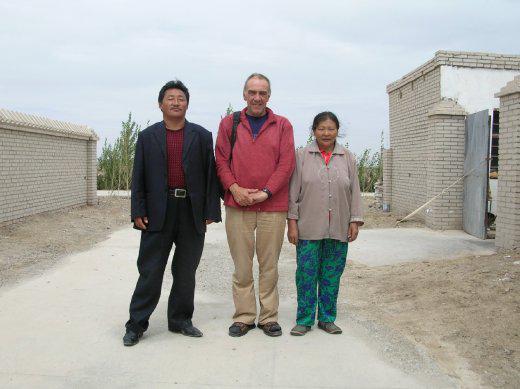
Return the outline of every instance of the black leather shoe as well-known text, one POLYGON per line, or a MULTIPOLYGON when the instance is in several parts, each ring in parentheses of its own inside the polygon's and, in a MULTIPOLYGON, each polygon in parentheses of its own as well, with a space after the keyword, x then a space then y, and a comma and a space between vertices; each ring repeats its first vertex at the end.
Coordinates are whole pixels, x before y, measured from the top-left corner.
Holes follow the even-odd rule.
POLYGON ((280 326, 277 322, 267 322, 269 323, 262 324, 258 324, 258 327, 263 330, 264 333, 269 336, 274 337, 281 336, 282 334, 282 330, 280 326))
POLYGON ((202 337, 203 333, 198 329, 190 323, 187 323, 187 324, 179 326, 169 326, 169 331, 177 333, 180 333, 186 336, 195 337, 202 337))
POLYGON ((132 346, 138 343, 140 338, 142 337, 142 333, 137 333, 131 330, 127 330, 123 338, 123 342, 124 346, 132 346))
POLYGON ((247 324, 240 322, 234 322, 229 328, 229 335, 233 337, 239 337, 245 335, 250 330, 254 328, 255 328, 255 324, 247 324))

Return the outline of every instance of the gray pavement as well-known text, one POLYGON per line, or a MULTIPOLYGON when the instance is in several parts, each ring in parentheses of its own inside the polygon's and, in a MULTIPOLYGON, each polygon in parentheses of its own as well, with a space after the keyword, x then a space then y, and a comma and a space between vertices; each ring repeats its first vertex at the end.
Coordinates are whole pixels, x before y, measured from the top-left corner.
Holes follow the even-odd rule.
MULTIPOLYGON (((195 339, 168 332, 166 322, 166 302, 172 276, 166 273, 161 301, 151 320, 150 328, 138 345, 128 349, 122 346, 123 325, 127 319, 128 304, 137 276, 135 264, 140 234, 129 227, 116 232, 107 240, 92 249, 69 257, 58 267, 40 276, 0 290, 0 314, 2 325, 0 333, 0 387, 169 387, 204 388, 209 386, 220 388, 388 388, 453 387, 453 380, 443 375, 432 361, 418 357, 421 353, 402 353, 400 364, 381 353, 382 347, 369 331, 356 325, 355 321, 344 314, 337 322, 344 328, 344 335, 331 336, 315 328, 304 337, 292 337, 288 334, 294 319, 294 248, 285 244, 280 262, 281 303, 279 320, 285 332, 281 338, 268 338, 258 328, 241 338, 232 338, 226 335, 233 309, 229 286, 232 266, 227 249, 223 225, 211 225, 199 271, 194 322, 204 333, 204 338, 195 339), (408 370, 402 366, 416 366, 408 370)), ((390 263, 416 258, 421 250, 435 253, 443 246, 456 245, 457 250, 483 249, 479 245, 456 234, 442 234, 437 238, 429 232, 409 229, 362 231, 359 242, 351 247, 352 259, 360 260, 370 265, 390 263)))
POLYGON ((390 265, 402 262, 418 262, 428 260, 450 259, 470 255, 490 255, 496 252, 494 240, 482 240, 458 230, 436 231, 425 228, 392 228, 388 229, 377 229, 361 230, 358 241, 349 247, 349 259, 370 266, 390 265))

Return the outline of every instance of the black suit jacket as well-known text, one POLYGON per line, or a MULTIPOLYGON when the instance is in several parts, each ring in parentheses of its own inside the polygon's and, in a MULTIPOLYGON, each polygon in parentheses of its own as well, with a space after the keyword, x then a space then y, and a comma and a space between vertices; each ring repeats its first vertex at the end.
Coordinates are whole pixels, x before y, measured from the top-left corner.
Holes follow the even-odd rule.
MULTIPOLYGON (((160 231, 163 226, 166 214, 168 190, 167 151, 166 142, 166 129, 163 121, 152 125, 139 133, 136 148, 133 170, 131 190, 131 220, 134 221, 137 216, 146 216, 148 221, 147 231, 160 231)), ((196 124, 185 121, 182 162, 188 194, 190 199, 196 229, 202 235, 206 230, 205 220, 209 219, 217 222, 221 221, 221 213, 218 180, 216 175, 212 136, 211 132, 196 124)))

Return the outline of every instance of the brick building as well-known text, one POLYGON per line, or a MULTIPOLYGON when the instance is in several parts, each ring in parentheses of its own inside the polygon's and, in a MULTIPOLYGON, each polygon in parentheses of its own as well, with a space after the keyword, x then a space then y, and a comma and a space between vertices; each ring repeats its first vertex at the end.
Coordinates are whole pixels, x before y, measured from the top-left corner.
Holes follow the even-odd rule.
POLYGON ((96 147, 98 136, 88 127, 6 110, 0 108, 0 224, 33 214, 76 205, 97 203, 97 170, 96 147))
MULTIPOLYGON (((509 55, 482 53, 438 51, 433 58, 398 80, 388 85, 390 134, 390 147, 383 152, 384 171, 383 176, 383 206, 402 216, 412 212, 438 193, 464 175, 465 145, 465 125, 466 115, 487 109, 493 120, 493 112, 499 111, 500 101, 496 94, 501 88, 520 74, 520 55, 509 55)), ((461 229, 463 209, 463 180, 417 215, 429 227, 437 229, 461 229)))

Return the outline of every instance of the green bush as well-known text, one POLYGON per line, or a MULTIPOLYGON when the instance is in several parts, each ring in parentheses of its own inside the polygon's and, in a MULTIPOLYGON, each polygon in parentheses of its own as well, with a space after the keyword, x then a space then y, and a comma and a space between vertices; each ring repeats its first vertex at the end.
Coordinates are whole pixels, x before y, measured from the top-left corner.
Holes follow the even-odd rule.
POLYGON ((98 159, 98 168, 97 185, 99 190, 129 190, 131 185, 131 178, 137 137, 142 127, 132 120, 132 114, 129 113, 128 119, 122 123, 121 133, 113 145, 109 144, 106 138, 102 150, 101 155, 98 159))

